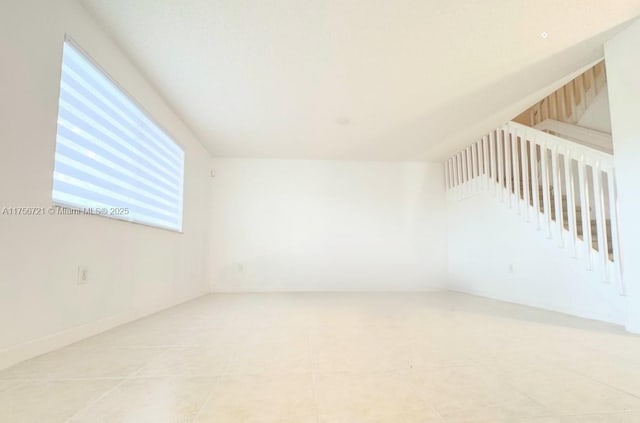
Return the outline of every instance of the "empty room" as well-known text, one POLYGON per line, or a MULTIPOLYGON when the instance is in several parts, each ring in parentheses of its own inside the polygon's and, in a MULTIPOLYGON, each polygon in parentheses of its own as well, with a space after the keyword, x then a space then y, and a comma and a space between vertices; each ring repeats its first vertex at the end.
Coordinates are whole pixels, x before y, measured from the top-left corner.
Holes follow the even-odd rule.
POLYGON ((0 0, 0 423, 640 423, 640 0, 423 0, 0 0))

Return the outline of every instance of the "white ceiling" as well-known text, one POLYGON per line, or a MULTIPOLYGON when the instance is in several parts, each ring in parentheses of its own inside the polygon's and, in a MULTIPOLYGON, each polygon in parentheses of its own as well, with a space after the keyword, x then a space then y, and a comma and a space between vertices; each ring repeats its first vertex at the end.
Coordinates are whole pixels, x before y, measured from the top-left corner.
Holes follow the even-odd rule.
POLYGON ((437 159, 508 119, 529 104, 515 104, 601 56, 603 41, 611 37, 617 26, 640 14, 640 0, 157 0, 80 0, 184 119, 214 156, 338 159, 409 160, 437 159))

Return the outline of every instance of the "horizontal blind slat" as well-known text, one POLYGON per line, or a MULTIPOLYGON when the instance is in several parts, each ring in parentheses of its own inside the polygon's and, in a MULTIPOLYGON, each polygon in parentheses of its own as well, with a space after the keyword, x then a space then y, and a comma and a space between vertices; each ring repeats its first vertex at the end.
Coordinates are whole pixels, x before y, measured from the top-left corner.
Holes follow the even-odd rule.
POLYGON ((84 209, 126 209, 128 213, 110 217, 175 230, 182 230, 184 151, 160 128, 107 76, 69 43, 65 40, 61 80, 53 189, 52 196, 55 202, 72 207, 84 209))

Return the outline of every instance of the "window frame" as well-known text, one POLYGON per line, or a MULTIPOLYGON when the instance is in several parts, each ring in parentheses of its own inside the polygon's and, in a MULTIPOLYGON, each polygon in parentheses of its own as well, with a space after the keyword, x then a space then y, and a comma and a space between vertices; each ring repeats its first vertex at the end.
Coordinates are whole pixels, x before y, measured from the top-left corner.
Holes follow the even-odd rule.
MULTIPOLYGON (((137 220, 128 215, 116 214, 94 214, 84 213, 85 208, 77 205, 54 199, 53 194, 55 183, 55 176, 53 176, 50 194, 52 205, 69 213, 60 213, 65 214, 95 215, 118 221, 122 221, 179 234, 184 234, 184 216, 185 174, 187 157, 184 146, 177 138, 154 118, 141 103, 128 91, 102 66, 81 46, 69 34, 65 34, 60 57, 58 79, 58 90, 56 116, 56 134, 54 138, 54 155, 52 176, 55 172, 56 162, 55 154, 57 150, 58 128, 58 121, 60 114, 60 98, 62 90, 62 84, 64 57, 64 48, 67 44, 83 57, 90 66, 106 79, 146 118, 178 148, 182 151, 183 156, 182 160, 181 181, 179 193, 180 203, 180 228, 173 228, 137 220)), ((115 208, 127 206, 112 206, 115 208)))

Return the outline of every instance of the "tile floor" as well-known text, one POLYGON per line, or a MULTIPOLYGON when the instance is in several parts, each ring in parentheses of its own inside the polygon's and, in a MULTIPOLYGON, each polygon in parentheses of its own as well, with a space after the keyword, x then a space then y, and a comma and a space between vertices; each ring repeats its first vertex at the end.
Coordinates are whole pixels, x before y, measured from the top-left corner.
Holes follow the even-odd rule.
POLYGON ((323 423, 640 423, 640 337, 628 335, 617 327, 520 306, 453 293, 430 294, 261 294, 209 295, 26 362, 0 372, 0 423, 115 422, 323 423))

